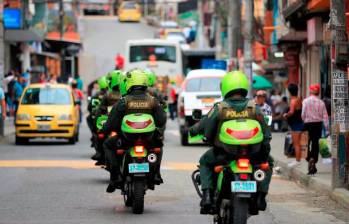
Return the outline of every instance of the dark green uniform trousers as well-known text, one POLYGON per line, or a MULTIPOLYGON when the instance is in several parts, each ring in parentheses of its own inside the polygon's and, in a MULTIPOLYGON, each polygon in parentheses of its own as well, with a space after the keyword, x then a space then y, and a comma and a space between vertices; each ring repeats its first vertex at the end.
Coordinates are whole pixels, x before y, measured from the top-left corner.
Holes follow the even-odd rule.
MULTIPOLYGON (((235 158, 229 158, 229 155, 223 152, 216 152, 223 149, 217 149, 211 148, 205 153, 204 153, 200 159, 200 179, 201 177, 202 190, 209 189, 213 189, 214 187, 213 179, 214 171, 214 167, 218 165, 221 165, 228 160, 232 160, 235 158)), ((271 181, 273 170, 274 162, 273 158, 269 155, 268 160, 270 168, 266 173, 266 177, 264 181, 259 184, 259 188, 258 191, 267 193, 269 189, 269 185, 271 181)))

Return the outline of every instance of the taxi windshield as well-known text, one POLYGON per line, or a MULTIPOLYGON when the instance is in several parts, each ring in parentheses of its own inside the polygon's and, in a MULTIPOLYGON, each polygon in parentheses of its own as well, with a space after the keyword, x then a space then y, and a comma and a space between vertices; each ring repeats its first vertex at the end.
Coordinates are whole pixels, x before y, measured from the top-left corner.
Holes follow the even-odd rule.
POLYGON ((70 105, 71 103, 71 99, 69 90, 64 88, 51 88, 47 87, 45 88, 28 88, 23 97, 21 104, 28 105, 70 105))

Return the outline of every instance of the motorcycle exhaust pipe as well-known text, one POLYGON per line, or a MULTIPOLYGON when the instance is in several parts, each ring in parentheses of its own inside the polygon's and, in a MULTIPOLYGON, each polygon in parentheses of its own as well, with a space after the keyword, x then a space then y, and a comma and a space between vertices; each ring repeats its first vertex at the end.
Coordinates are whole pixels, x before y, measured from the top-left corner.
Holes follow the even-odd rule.
POLYGON ((148 160, 150 163, 154 163, 157 162, 157 155, 152 153, 148 155, 148 160))
POLYGON ((265 179, 266 175, 264 171, 259 169, 260 170, 257 170, 254 174, 254 179, 259 182, 261 182, 265 179))

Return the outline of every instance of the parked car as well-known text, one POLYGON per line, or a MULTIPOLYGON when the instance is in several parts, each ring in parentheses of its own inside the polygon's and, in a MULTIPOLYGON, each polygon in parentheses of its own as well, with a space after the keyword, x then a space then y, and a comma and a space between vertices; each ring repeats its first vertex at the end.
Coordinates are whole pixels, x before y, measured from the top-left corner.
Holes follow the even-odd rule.
POLYGON ((16 144, 26 144, 30 138, 61 138, 68 139, 69 143, 74 144, 78 141, 79 131, 79 111, 75 104, 72 90, 69 85, 61 84, 32 84, 25 89, 20 101, 16 117, 15 128, 16 126, 16 144))
POLYGON ((220 89, 220 83, 222 79, 226 72, 224 70, 210 69, 197 69, 189 72, 182 85, 181 90, 179 94, 178 101, 178 118, 180 129, 180 137, 182 146, 188 145, 188 132, 190 127, 196 123, 192 117, 192 112, 194 109, 198 109, 202 110, 202 114, 206 115, 216 102, 218 102, 222 100, 220 89))
POLYGON ((189 44, 187 44, 187 41, 184 34, 181 30, 175 30, 169 29, 171 30, 166 30, 164 39, 168 40, 175 41, 179 42, 180 45, 183 50, 186 50, 190 48, 189 44))
POLYGON ((110 11, 111 7, 113 7, 113 3, 109 0, 80 0, 80 7, 86 16, 87 15, 108 15, 110 11))
POLYGON ((173 21, 164 21, 160 22, 160 25, 154 36, 156 38, 158 38, 163 39, 165 34, 166 30, 171 29, 179 29, 179 26, 177 22, 173 21))
POLYGON ((140 6, 136 2, 128 1, 124 1, 120 6, 118 12, 118 17, 120 22, 140 22, 142 14, 141 15, 141 10, 140 6))

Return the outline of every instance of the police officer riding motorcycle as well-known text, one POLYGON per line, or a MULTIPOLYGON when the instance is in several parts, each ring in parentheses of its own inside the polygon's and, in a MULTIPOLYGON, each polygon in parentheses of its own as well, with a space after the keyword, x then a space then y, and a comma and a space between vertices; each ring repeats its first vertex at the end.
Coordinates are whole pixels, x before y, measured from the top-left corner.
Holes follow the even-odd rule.
MULTIPOLYGON (((152 137, 143 142, 147 148, 151 149, 162 149, 163 144, 161 139, 162 135, 158 130, 163 130, 166 123, 166 115, 158 100, 147 93, 148 83, 148 77, 146 73, 139 69, 135 69, 128 72, 125 77, 121 79, 120 87, 122 92, 126 90, 123 97, 111 109, 108 119, 103 126, 102 130, 107 136, 111 133, 115 133, 113 136, 108 138, 104 143, 104 149, 108 163, 110 163, 110 182, 107 188, 107 192, 112 193, 118 188, 124 188, 125 178, 131 171, 127 171, 126 174, 121 171, 121 167, 125 160, 125 153, 119 155, 115 152, 122 148, 121 152, 135 147, 135 141, 140 140, 142 135, 135 130, 146 123, 146 126, 155 125, 150 136, 152 137), (137 122, 144 118, 146 117, 146 122, 141 124, 137 122), (132 133, 136 133, 136 137, 132 137, 132 133), (128 133, 127 133, 131 128, 135 128, 128 133)), ((161 168, 157 168, 151 180, 156 184, 160 184, 163 182, 159 172, 161 168)), ((159 158, 157 161, 158 167, 160 163, 159 158)), ((160 154, 159 150, 156 152, 160 154)))
POLYGON ((221 84, 221 90, 224 100, 214 105, 210 112, 189 130, 190 136, 203 135, 206 142, 214 146, 200 157, 200 165, 199 170, 193 173, 193 180, 198 192, 202 198, 200 203, 201 209, 200 214, 216 214, 217 219, 214 220, 219 223, 233 223, 227 219, 233 220, 234 213, 240 217, 241 223, 245 223, 248 214, 236 214, 243 213, 236 208, 228 211, 234 211, 236 212, 227 216, 227 212, 221 206, 224 201, 228 201, 228 205, 234 204, 231 198, 247 197, 251 198, 246 199, 245 208, 248 207, 250 215, 254 215, 258 214, 258 210, 266 210, 266 204, 265 198, 268 192, 269 185, 271 180, 273 161, 269 155, 271 135, 263 114, 253 101, 246 98, 249 88, 249 82, 245 74, 239 71, 234 71, 226 74, 223 78, 221 84), (197 188, 201 184, 202 194, 197 188), (259 182, 254 180, 259 179, 259 182))
MULTIPOLYGON (((120 100, 121 96, 119 86, 120 82, 120 78, 123 74, 123 72, 119 70, 115 70, 110 72, 107 76, 107 81, 109 85, 109 90, 104 96, 101 101, 101 103, 98 109, 97 115, 97 119, 102 116, 107 116, 111 110, 114 104, 115 104, 120 100)), ((96 149, 99 153, 100 156, 97 159, 97 161, 95 165, 105 165, 105 155, 103 147, 103 144, 106 138, 106 136, 99 129, 99 132, 97 142, 95 145, 96 149)))
MULTIPOLYGON (((97 114, 98 110, 103 98, 107 92, 108 90, 108 84, 107 77, 103 76, 97 80, 98 85, 99 87, 99 91, 94 95, 93 95, 89 101, 88 106, 88 110, 89 114, 86 118, 87 123, 90 130, 92 134, 91 141, 91 147, 96 147, 95 145, 97 142, 97 131, 96 124, 97 114)), ((96 152, 91 158, 91 159, 96 160, 101 157, 101 156, 97 149, 96 148, 96 152)))

